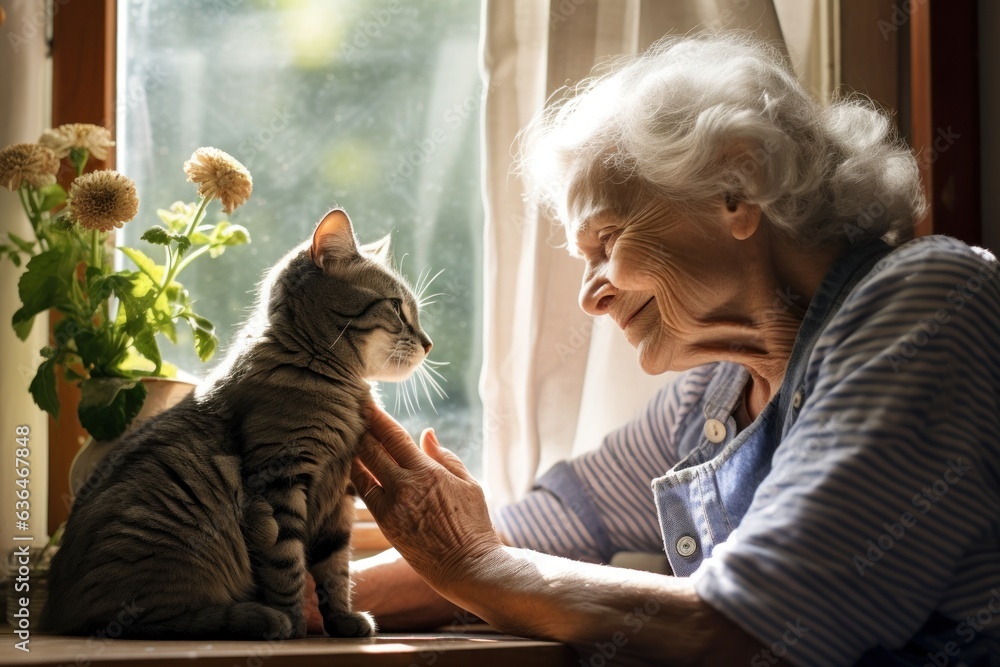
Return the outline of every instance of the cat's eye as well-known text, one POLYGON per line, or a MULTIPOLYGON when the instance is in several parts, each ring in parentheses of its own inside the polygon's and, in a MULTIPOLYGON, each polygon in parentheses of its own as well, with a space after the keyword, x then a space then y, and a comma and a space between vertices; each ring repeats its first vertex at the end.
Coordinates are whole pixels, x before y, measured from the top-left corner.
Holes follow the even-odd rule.
POLYGON ((402 320, 403 318, 402 301, 399 299, 390 299, 390 304, 395 314, 402 320))

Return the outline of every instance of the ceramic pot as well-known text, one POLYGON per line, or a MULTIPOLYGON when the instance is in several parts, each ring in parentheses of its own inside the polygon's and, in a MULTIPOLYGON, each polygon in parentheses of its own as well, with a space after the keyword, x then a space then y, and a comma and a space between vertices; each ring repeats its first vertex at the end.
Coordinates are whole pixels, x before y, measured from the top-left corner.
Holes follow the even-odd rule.
POLYGON ((192 392, 197 385, 191 382, 170 378, 144 378, 142 381, 148 392, 139 413, 119 438, 107 441, 98 441, 89 437, 83 446, 76 455, 71 465, 69 482, 71 493, 75 497, 91 475, 100 474, 100 464, 124 437, 145 421, 171 408, 192 392))

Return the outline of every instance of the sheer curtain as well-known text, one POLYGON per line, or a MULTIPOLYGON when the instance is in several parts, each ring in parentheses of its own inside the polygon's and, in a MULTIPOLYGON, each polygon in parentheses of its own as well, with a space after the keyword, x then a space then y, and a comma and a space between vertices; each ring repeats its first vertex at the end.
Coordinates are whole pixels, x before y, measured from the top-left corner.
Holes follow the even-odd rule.
POLYGON ((513 174, 518 132, 556 90, 584 79, 595 65, 615 56, 639 53, 662 36, 706 28, 748 29, 769 40, 782 41, 780 18, 795 31, 787 41, 800 76, 818 97, 828 97, 835 77, 830 39, 834 0, 580 0, 484 0, 482 55, 486 97, 483 122, 483 184, 486 212, 484 368, 480 386, 485 408, 484 459, 487 488, 492 504, 512 502, 529 490, 535 477, 556 462, 597 446, 604 434, 628 420, 670 376, 645 376, 637 366, 634 352, 609 318, 590 318, 576 305, 583 264, 567 255, 562 227, 524 202, 524 184, 513 174))
MULTIPOLYGON (((16 337, 10 325, 11 317, 20 305, 17 284, 23 270, 4 260, 0 265, 0 357, 2 397, 0 404, 0 454, 4 473, 0 478, 0 542, 3 554, 16 543, 11 541, 12 534, 34 536, 33 546, 44 546, 47 533, 48 461, 47 417, 32 401, 28 388, 40 359, 39 351, 48 341, 48 318, 39 314, 27 342, 22 342, 16 337), (16 452, 15 427, 25 425, 30 429, 30 531, 15 530, 16 477, 13 472, 16 452)), ((0 118, 0 147, 15 143, 37 141, 49 118, 50 92, 50 63, 47 57, 45 22, 48 4, 45 0, 22 0, 3 3, 7 11, 7 22, 0 30, 4 53, 0 70, 0 99, 4 99, 4 113, 0 118)), ((26 240, 34 237, 15 193, 0 191, 0 232, 13 232, 26 240)))

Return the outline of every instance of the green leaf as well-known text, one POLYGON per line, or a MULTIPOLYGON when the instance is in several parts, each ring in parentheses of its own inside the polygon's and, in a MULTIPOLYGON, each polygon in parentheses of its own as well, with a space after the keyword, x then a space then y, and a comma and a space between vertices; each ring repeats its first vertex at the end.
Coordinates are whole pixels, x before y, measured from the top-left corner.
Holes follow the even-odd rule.
POLYGON ((250 242, 250 236, 248 231, 245 227, 238 225, 234 225, 227 221, 223 220, 210 230, 209 236, 210 248, 209 253, 210 257, 215 258, 221 255, 228 246, 244 245, 250 242))
POLYGON ((134 337, 147 326, 149 311, 153 306, 156 298, 156 286, 153 282, 145 273, 137 272, 122 272, 119 276, 124 278, 121 285, 115 285, 115 293, 120 300, 126 312, 124 329, 129 335, 134 337))
POLYGON ((81 398, 78 412, 82 426, 97 440, 111 440, 120 436, 141 408, 146 396, 146 387, 139 381, 123 378, 91 378, 81 383, 81 398))
POLYGON ((58 183, 41 187, 39 190, 41 196, 40 207, 42 211, 49 211, 65 202, 67 198, 67 193, 58 183))
POLYGON ((19 315, 20 311, 15 313, 12 323, 12 326, 16 335, 20 340, 25 341, 30 333, 33 326, 34 316, 27 317, 26 319, 19 319, 19 315))
POLYGON ((215 328, 212 322, 187 310, 181 314, 188 321, 194 335, 196 350, 201 361, 208 361, 214 354, 218 345, 218 340, 214 333, 215 328))
POLYGON ((160 226, 153 226, 144 233, 140 238, 143 240, 153 244, 164 245, 176 244, 178 253, 182 255, 191 247, 191 241, 184 233, 172 233, 160 226))
POLYGON ((173 320, 169 318, 164 320, 158 321, 158 329, 171 343, 176 344, 177 342, 177 333, 176 326, 173 320))
POLYGON ((92 313, 112 294, 114 283, 120 277, 114 274, 106 275, 99 267, 88 266, 85 275, 88 296, 92 313))
POLYGON ((158 373, 162 364, 162 360, 154 332, 150 329, 143 329, 134 336, 133 341, 133 345, 136 350, 155 365, 153 373, 158 373))
POLYGON ((40 365, 33 380, 29 386, 29 390, 36 404, 57 419, 59 412, 59 402, 56 387, 55 360, 49 358, 40 365))
POLYGON ((85 368, 93 367, 103 369, 114 363, 117 350, 111 330, 103 327, 95 331, 78 331, 74 337, 77 351, 85 368))
POLYGON ((225 234, 220 236, 222 243, 227 246, 235 246, 247 244, 251 242, 250 236, 248 230, 244 227, 240 225, 232 225, 227 230, 225 234))
POLYGON ((162 280, 164 275, 164 267, 157 264, 140 250, 128 247, 119 247, 118 249, 136 264, 135 265, 155 283, 159 284, 162 280))
POLYGON ((9 240, 15 244, 21 251, 29 254, 34 252, 35 242, 23 239, 13 233, 8 233, 9 240))
POLYGON ((26 331, 23 327, 37 314, 54 306, 67 296, 75 262, 63 252, 54 248, 32 257, 18 283, 18 291, 23 306, 14 314, 12 323, 20 338, 23 330, 25 338, 30 329, 29 323, 26 331))
POLYGON ((191 203, 186 203, 178 201, 171 205, 170 209, 158 209, 157 213, 160 218, 172 233, 180 233, 186 230, 189 223, 197 208, 195 204, 191 203))
POLYGON ((14 246, 4 245, 0 247, 0 255, 6 255, 6 256, 14 266, 21 267, 21 255, 14 246))
POLYGON ((154 225, 144 232, 140 238, 142 240, 152 244, 161 245, 169 245, 171 241, 172 235, 167 229, 158 225, 154 225))

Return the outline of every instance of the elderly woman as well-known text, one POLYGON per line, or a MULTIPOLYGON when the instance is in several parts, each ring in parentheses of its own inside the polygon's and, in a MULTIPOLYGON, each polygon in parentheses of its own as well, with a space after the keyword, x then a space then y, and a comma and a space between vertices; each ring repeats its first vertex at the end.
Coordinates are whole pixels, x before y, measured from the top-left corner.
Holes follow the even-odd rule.
POLYGON ((592 81, 528 128, 524 163, 536 191, 565 225, 570 251, 586 264, 579 305, 589 314, 614 318, 647 372, 684 371, 659 393, 635 421, 606 437, 599 449, 551 468, 528 497, 489 516, 482 491, 459 460, 426 431, 419 446, 386 415, 376 409, 353 478, 395 551, 357 566, 355 600, 389 628, 445 623, 460 606, 506 632, 571 642, 590 666, 627 661, 688 665, 1000 664, 1000 288, 993 256, 942 236, 903 241, 924 207, 915 159, 894 137, 887 117, 857 99, 820 107, 806 94, 779 53, 746 37, 699 36, 664 41, 623 68, 592 81), (605 566, 616 550, 665 550, 673 577, 605 566))

